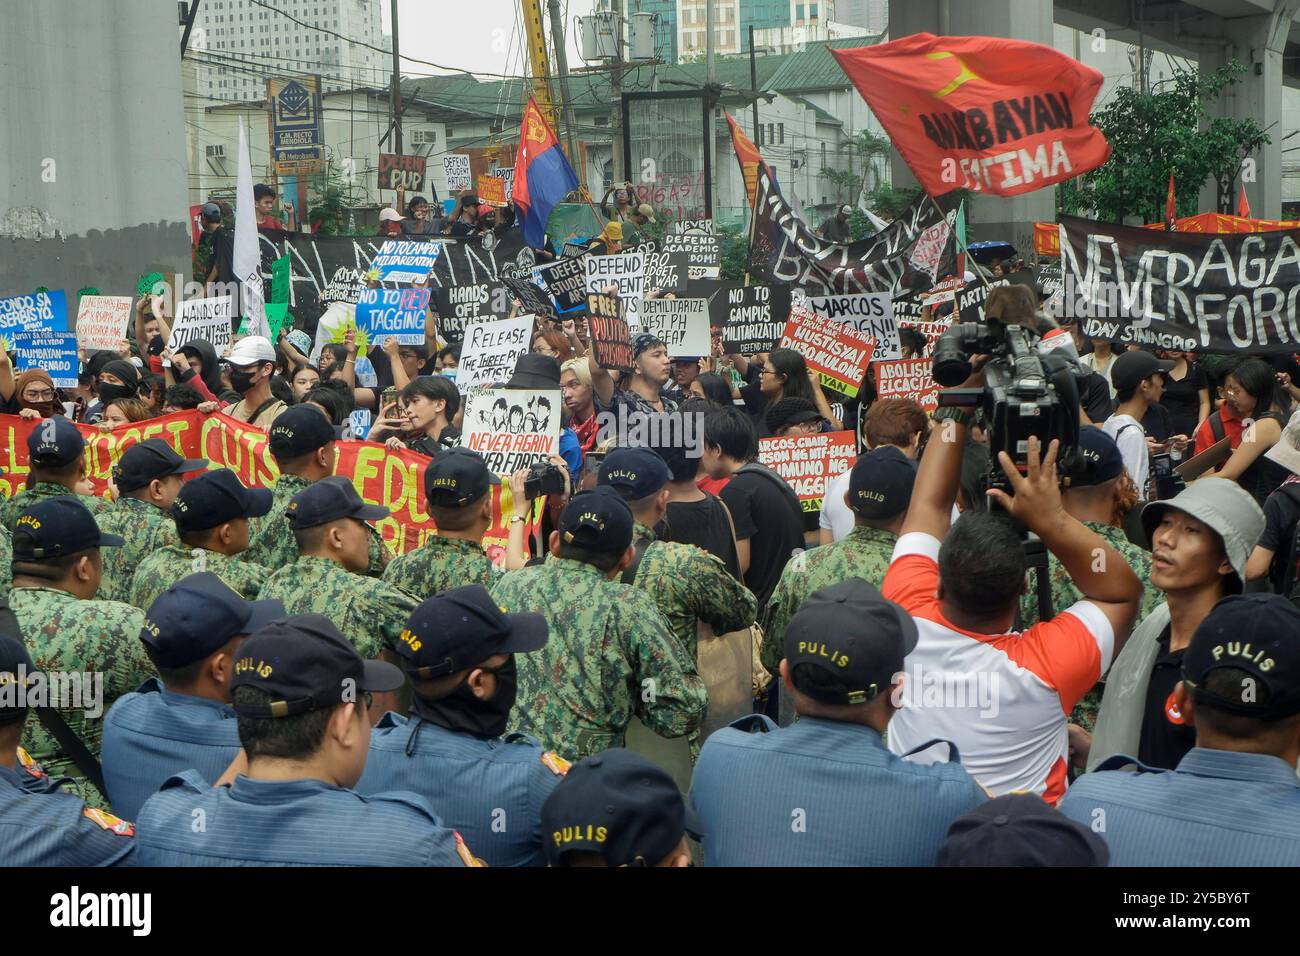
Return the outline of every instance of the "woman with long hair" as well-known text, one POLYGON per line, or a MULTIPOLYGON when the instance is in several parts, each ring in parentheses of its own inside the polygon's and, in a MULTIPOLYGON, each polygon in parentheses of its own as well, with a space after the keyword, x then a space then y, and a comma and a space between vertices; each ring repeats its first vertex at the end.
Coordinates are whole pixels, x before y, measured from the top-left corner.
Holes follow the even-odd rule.
POLYGON ((1280 439, 1289 403, 1285 392, 1278 388, 1272 367, 1259 358, 1247 358, 1226 375, 1221 391, 1223 398, 1219 410, 1210 415, 1196 431, 1196 453, 1200 453, 1225 437, 1231 442, 1232 454, 1212 475, 1236 481, 1261 504, 1290 474, 1288 469, 1263 456, 1280 439))
POLYGON ((689 397, 704 400, 715 406, 729 406, 733 404, 731 389, 721 375, 711 372, 703 372, 692 381, 688 390, 689 397))
POLYGON ((768 353, 766 361, 761 367, 756 390, 752 384, 741 389, 741 395, 756 423, 761 424, 768 408, 774 403, 784 398, 795 397, 803 398, 813 403, 834 432, 844 427, 833 413, 817 381, 815 372, 808 367, 803 355, 794 349, 778 348, 768 353))

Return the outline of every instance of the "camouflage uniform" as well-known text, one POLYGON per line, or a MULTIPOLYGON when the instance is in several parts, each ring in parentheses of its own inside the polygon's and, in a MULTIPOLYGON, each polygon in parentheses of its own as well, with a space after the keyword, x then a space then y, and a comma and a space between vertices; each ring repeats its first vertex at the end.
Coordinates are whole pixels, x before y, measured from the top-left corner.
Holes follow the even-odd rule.
POLYGON ((480 542, 433 536, 417 549, 394 558, 383 572, 383 580, 401 588, 423 600, 455 587, 478 584, 490 587, 500 572, 487 556, 480 542))
MULTIPOLYGON (((97 758, 101 750, 103 716, 118 697, 135 690, 156 672, 145 653, 139 636, 145 622, 141 610, 119 602, 79 599, 65 591, 42 587, 20 587, 13 590, 10 603, 24 633, 27 646, 37 670, 102 675, 102 699, 92 702, 103 707, 97 718, 85 716, 86 695, 94 690, 82 682, 83 706, 59 709, 69 728, 97 758)), ((93 807, 108 808, 107 799, 89 783, 54 738, 34 716, 27 722, 22 745, 52 776, 74 776, 81 785, 86 802, 93 807)))
POLYGON ((4 600, 8 595, 11 589, 12 579, 12 542, 10 532, 6 529, 0 526, 0 601, 4 600))
POLYGON ((767 617, 761 655, 763 665, 774 674, 778 673, 779 663, 784 656, 784 631, 804 600, 814 592, 852 578, 861 578, 879 589, 889 566, 897 537, 893 532, 857 525, 845 538, 828 545, 823 545, 795 556, 787 564, 767 606, 767 617))
POLYGON ((175 524, 168 513, 148 502, 133 498, 122 497, 103 514, 97 517, 97 523, 103 532, 120 535, 125 541, 124 546, 102 549, 103 573, 96 599, 130 602, 134 574, 141 561, 161 547, 177 543, 175 524))
MULTIPOLYGON (((20 491, 0 505, 0 525, 12 533, 17 519, 23 511, 39 501, 54 497, 73 495, 76 494, 63 485, 53 482, 42 481, 20 491)), ((77 495, 78 500, 97 518, 107 510, 109 506, 107 499, 95 496, 77 495)))
POLYGON ((230 587, 247 600, 257 599, 271 572, 260 565, 243 560, 243 555, 232 557, 218 552, 192 548, 182 543, 164 545, 145 557, 136 570, 131 582, 129 603, 146 611, 165 590, 183 578, 200 571, 209 571, 216 574, 230 587))
MULTIPOLYGON (((250 545, 241 556, 245 560, 259 564, 272 571, 285 568, 297 559, 299 553, 295 537, 285 517, 285 511, 292 497, 313 483, 299 476, 286 474, 279 477, 273 489, 272 509, 264 517, 250 520, 250 545)), ((370 528, 370 564, 365 574, 372 577, 380 577, 392 556, 377 531, 370 528)))
POLYGON ((273 573, 261 590, 260 600, 280 599, 289 615, 316 613, 325 615, 352 643, 364 658, 376 658, 384 648, 396 645, 411 613, 419 602, 414 596, 388 583, 353 573, 328 558, 302 554, 295 562, 273 573))
POLYGON ((531 612, 544 614, 550 629, 549 643, 542 650, 517 656, 518 694, 510 725, 537 738, 544 747, 576 759, 624 744, 627 726, 635 714, 653 731, 665 737, 682 737, 697 728, 705 717, 709 695, 692 659, 671 632, 649 596, 639 588, 609 581, 599 569, 581 562, 551 557, 542 565, 505 573, 492 588, 493 597, 510 613, 531 612))

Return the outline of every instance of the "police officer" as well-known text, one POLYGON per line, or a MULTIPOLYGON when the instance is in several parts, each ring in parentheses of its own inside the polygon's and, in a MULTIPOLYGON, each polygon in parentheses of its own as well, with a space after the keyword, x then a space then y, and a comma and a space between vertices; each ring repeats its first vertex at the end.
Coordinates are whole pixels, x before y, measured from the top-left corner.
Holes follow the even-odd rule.
POLYGON ((785 630, 785 655, 779 666, 784 692, 791 694, 801 720, 783 730, 762 714, 746 717, 713 734, 705 743, 693 777, 690 799, 706 830, 703 845, 708 866, 932 866, 951 821, 986 800, 981 788, 956 761, 928 766, 909 762, 889 751, 881 739, 895 710, 906 655, 916 646, 919 631, 909 614, 865 581, 851 578, 808 596, 785 630))
POLYGON ((175 527, 169 510, 182 486, 184 475, 205 469, 208 463, 205 459, 186 459, 180 456, 163 439, 151 438, 129 447, 113 467, 111 475, 120 497, 97 520, 102 531, 122 536, 125 544, 104 554, 104 571, 98 596, 102 599, 129 602, 133 575, 141 560, 160 547, 176 543, 175 527))
POLYGON ((279 599, 290 614, 321 613, 327 615, 337 628, 348 637, 363 655, 373 657, 396 647, 406 622, 419 601, 408 593, 381 580, 365 580, 363 576, 369 562, 369 543, 373 530, 367 523, 388 516, 387 507, 368 505, 359 496, 350 480, 334 475, 311 484, 295 495, 286 508, 286 518, 297 542, 296 560, 272 574, 260 592, 264 599, 279 599))
MULTIPOLYGON (((7 609, 7 602, 12 583, 11 565, 12 561, 12 536, 8 529, 0 527, 0 605, 7 609)), ((0 625, 4 624, 0 620, 0 625)))
POLYGON ((23 745, 52 774, 78 777, 85 797, 92 806, 107 806, 96 781, 104 711, 119 697, 137 687, 155 673, 138 640, 144 621, 142 611, 123 603, 93 599, 99 587, 102 567, 101 548, 121 546, 122 538, 102 533, 77 495, 39 500, 18 517, 14 534, 13 589, 10 603, 26 640, 35 651, 39 671, 67 674, 67 685, 75 691, 74 674, 82 690, 40 712, 41 720, 31 722, 23 745), (66 748, 55 735, 64 731, 72 742, 66 748))
MULTIPOLYGON (((286 512, 293 497, 316 481, 333 475, 337 457, 336 441, 341 437, 342 428, 332 425, 322 412, 314 406, 307 404, 289 407, 276 418, 268 433, 268 443, 281 471, 273 489, 273 501, 269 514, 255 526, 245 559, 260 564, 273 572, 291 563, 299 556, 294 534, 286 512)), ((376 530, 370 529, 368 543, 368 563, 363 573, 375 577, 381 576, 392 555, 376 530)))
MULTIPOLYGON (((77 493, 77 484, 87 477, 85 462, 85 440, 74 424, 60 415, 41 420, 27 437, 30 471, 29 484, 0 505, 0 523, 12 533, 19 515, 32 504, 47 498, 77 493)), ((97 515, 107 509, 108 503, 104 498, 82 495, 81 502, 88 510, 97 515)))
POLYGON ((179 541, 160 548, 141 561, 132 580, 131 603, 142 610, 149 608, 166 589, 188 575, 205 570, 213 572, 245 599, 256 599, 270 574, 266 568, 246 559, 251 519, 266 515, 272 506, 272 495, 268 489, 245 487, 233 470, 223 468, 206 472, 184 484, 172 504, 171 514, 179 541))
POLYGON ((673 779, 660 767, 639 755, 616 747, 575 763, 541 808, 547 861, 551 866, 660 867, 690 867, 691 857, 686 835, 701 836, 701 826, 693 811, 686 805, 673 779))
POLYGON ((420 597, 427 598, 444 591, 469 584, 490 585, 497 570, 483 550, 482 539, 492 520, 492 486, 500 484, 500 479, 491 473, 480 454, 465 448, 453 447, 440 452, 426 467, 424 486, 427 509, 438 531, 417 549, 394 558, 383 573, 384 580, 420 597))
POLYGON ((574 496, 560 515, 559 526, 550 536, 551 558, 543 564, 506 573, 493 587, 492 596, 512 613, 529 611, 545 615, 551 636, 545 647, 518 660, 519 692, 511 723, 569 759, 623 745, 628 724, 636 715, 654 732, 668 738, 686 736, 703 722, 709 698, 693 659, 670 630, 647 592, 616 581, 633 560, 631 511, 612 488, 600 487, 574 496))
POLYGON ((407 789, 424 795, 446 824, 461 833, 479 856, 492 866, 544 866, 540 807, 569 766, 558 754, 543 751, 535 740, 520 733, 505 736, 517 686, 515 655, 533 652, 547 643, 547 624, 541 614, 505 614, 481 584, 455 588, 427 600, 414 610, 397 646, 400 665, 414 685, 413 713, 409 718, 389 712, 374 729, 366 771, 356 789, 364 794, 407 789))
POLYGON ((1067 818, 1036 794, 1016 792, 987 801, 953 822, 935 863, 941 867, 1105 867, 1109 860, 1109 849, 1104 839, 1090 828, 1067 818))
POLYGON ((771 672, 776 673, 782 655, 784 629, 809 594, 850 578, 860 578, 880 588, 891 560, 894 547, 909 505, 916 472, 915 464, 896 446, 883 445, 859 456, 851 472, 844 500, 854 516, 854 529, 841 540, 797 555, 788 562, 768 604, 761 663, 771 672))
POLYGON ((286 613, 279 601, 246 601, 210 571, 189 575, 167 589, 148 609, 139 639, 160 676, 147 680, 138 690, 119 698, 105 718, 103 738, 103 765, 107 794, 116 813, 134 820, 144 802, 169 777, 191 768, 213 783, 221 777, 240 752, 234 712, 229 705, 234 662, 245 637, 286 613))
POLYGON ((103 866, 129 864, 135 849, 134 826, 104 811, 88 807, 80 797, 63 789, 67 781, 50 777, 19 744, 29 709, 28 696, 36 688, 30 678, 35 668, 23 644, 10 636, 0 636, 0 739, 0 861, 0 865, 19 867, 42 866, 103 866))
POLYGON ((230 787, 214 787, 196 771, 186 771, 166 781, 160 791, 146 801, 137 821, 138 864, 154 866, 317 865, 324 866, 473 866, 473 858, 455 831, 444 828, 422 796, 400 792, 363 796, 352 789, 364 771, 371 732, 368 710, 371 693, 395 691, 405 680, 399 668, 384 662, 362 659, 349 641, 322 615, 305 615, 277 620, 251 636, 240 649, 231 686, 240 741, 248 759, 247 775, 237 775, 230 787))

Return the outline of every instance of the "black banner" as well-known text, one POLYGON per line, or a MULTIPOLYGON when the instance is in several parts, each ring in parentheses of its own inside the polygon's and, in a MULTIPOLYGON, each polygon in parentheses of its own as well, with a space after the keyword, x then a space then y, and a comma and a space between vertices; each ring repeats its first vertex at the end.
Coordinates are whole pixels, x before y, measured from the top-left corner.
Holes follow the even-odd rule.
POLYGON ((504 278, 503 283, 515 298, 520 300, 522 312, 538 315, 554 313, 554 306, 542 289, 528 279, 510 278, 504 278))
POLYGON ((738 353, 747 355, 771 350, 782 335, 790 312, 790 289, 785 286, 747 286, 737 283, 715 283, 709 295, 710 326, 721 327, 725 353, 738 353))
POLYGON ((649 291, 657 289, 664 293, 682 294, 687 289, 688 265, 685 253, 665 251, 656 241, 651 240, 625 248, 625 252, 642 252, 646 257, 644 288, 649 291))
POLYGON ((1300 322, 1297 315, 1297 299, 1300 295, 1300 230, 1239 234, 1171 233, 1061 216, 1065 240, 1062 244, 1063 298, 1062 315, 1078 319, 1085 337, 1180 351, 1291 353, 1300 348, 1300 322))
POLYGON ((594 354, 599 365, 607 369, 615 369, 625 372, 631 371, 633 358, 629 325, 623 317, 623 307, 617 296, 600 293, 590 293, 587 298, 588 318, 588 330, 594 354))
POLYGON ((488 321, 509 316, 512 294, 502 281, 486 279, 482 282, 435 287, 431 290, 438 332, 448 344, 456 344, 463 340, 465 326, 476 321, 488 321))
POLYGON ((562 258, 551 264, 539 267, 537 271, 546 287, 546 291, 555 304, 557 311, 566 314, 585 307, 587 303, 585 268, 585 256, 562 258))

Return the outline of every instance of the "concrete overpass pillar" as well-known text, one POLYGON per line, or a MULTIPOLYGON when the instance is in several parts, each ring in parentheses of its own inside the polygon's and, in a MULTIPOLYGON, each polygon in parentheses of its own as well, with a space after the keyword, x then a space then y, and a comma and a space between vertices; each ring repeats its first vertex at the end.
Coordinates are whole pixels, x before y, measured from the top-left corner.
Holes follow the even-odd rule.
MULTIPOLYGON (((889 27, 891 39, 921 32, 953 36, 997 36, 1031 41, 1051 46, 1053 41, 1053 5, 1036 0, 889 0, 889 27)), ((976 195, 967 210, 971 230, 977 240, 1000 239, 1012 242, 1022 254, 1030 254, 1033 248, 1032 223, 1037 220, 1053 220, 1055 215, 1054 188, 1047 188, 1013 198, 1005 198, 976 195)), ((892 182, 897 187, 915 186, 917 181, 896 151, 892 158, 892 182)))
MULTIPOLYGON (((1223 22, 1224 42, 1205 45, 1198 59, 1201 74, 1211 73, 1234 58, 1246 66, 1246 73, 1207 107, 1212 115, 1241 119, 1254 118, 1269 134, 1272 141, 1251 157, 1255 160, 1254 182, 1244 182, 1252 217, 1280 219, 1282 196, 1282 144, 1283 50, 1291 23, 1300 10, 1300 0, 1276 0, 1273 13, 1230 19, 1223 22)), ((1200 197, 1202 212, 1217 209, 1217 185, 1212 181, 1203 186, 1200 197)), ((1233 211, 1242 180, 1240 175, 1235 186, 1233 211)))

